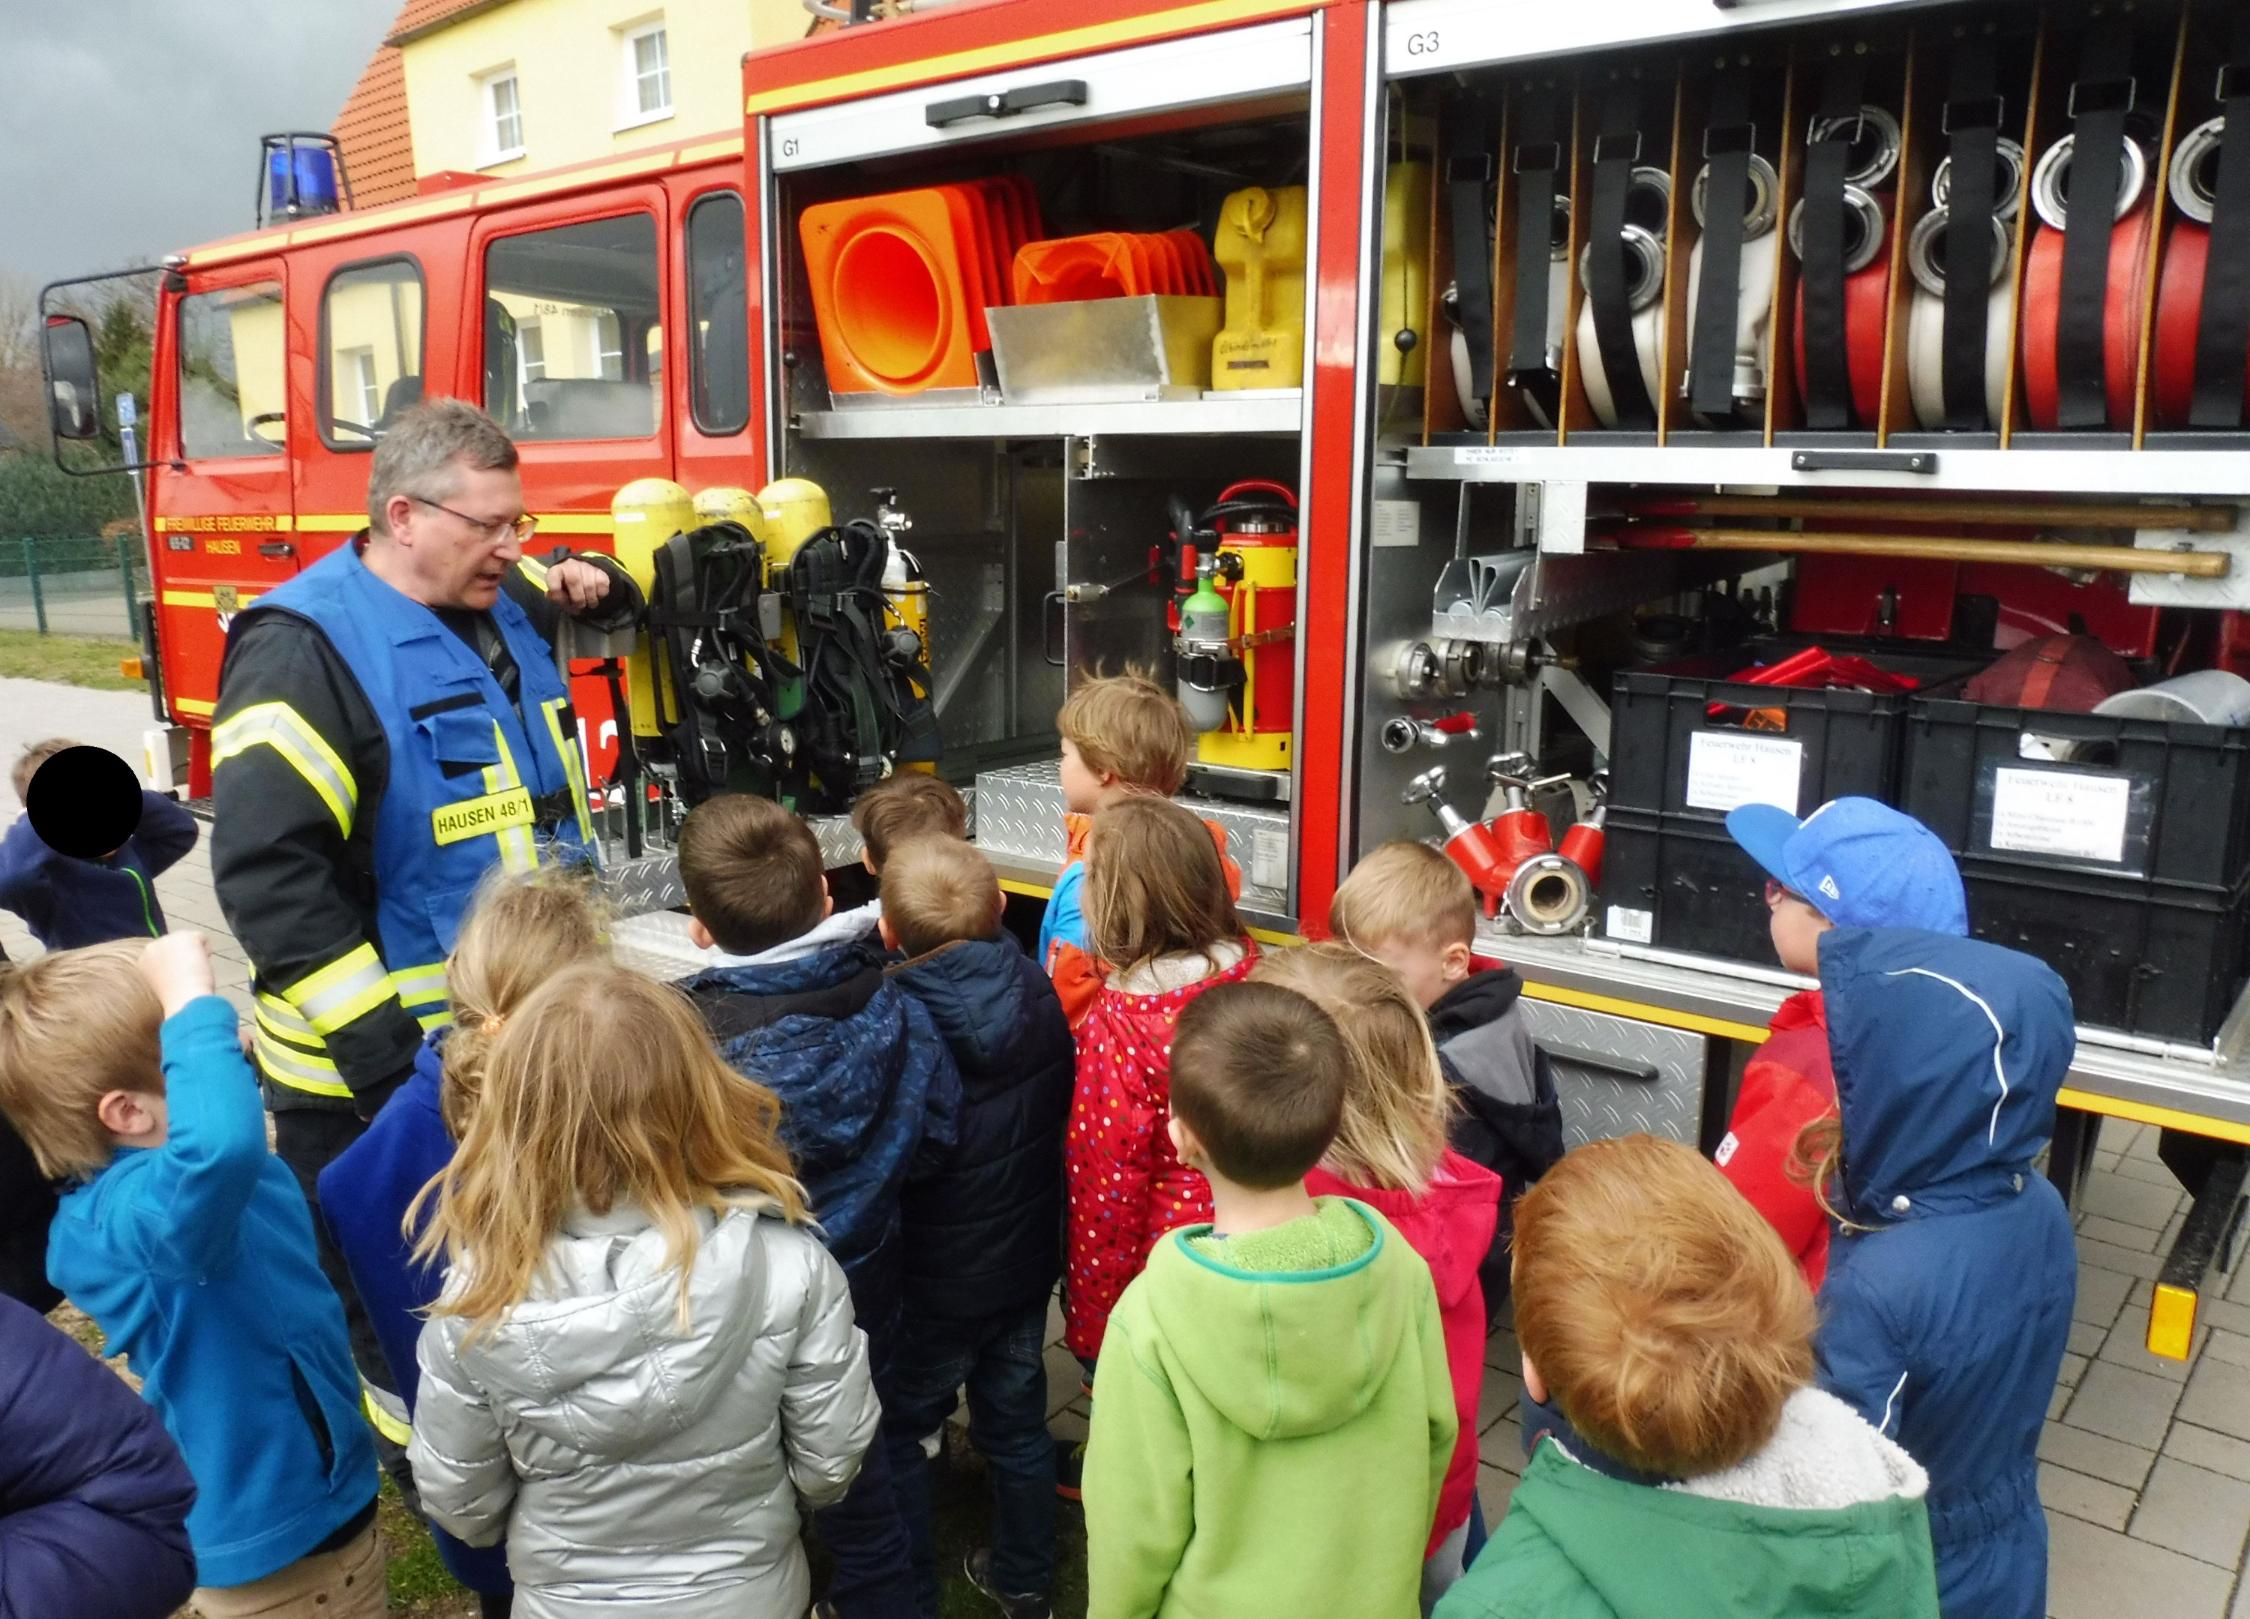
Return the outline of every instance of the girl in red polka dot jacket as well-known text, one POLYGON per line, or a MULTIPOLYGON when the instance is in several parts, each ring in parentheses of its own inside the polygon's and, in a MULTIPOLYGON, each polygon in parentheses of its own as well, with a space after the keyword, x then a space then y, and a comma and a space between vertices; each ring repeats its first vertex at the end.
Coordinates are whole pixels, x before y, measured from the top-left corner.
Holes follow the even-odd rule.
POLYGON ((1152 795, 1127 798, 1097 815, 1086 852, 1083 901, 1092 952, 1110 971, 1078 1034, 1077 1076, 1065 1145, 1068 1227, 1065 1309, 1067 1346, 1090 1368, 1098 1354, 1111 1310, 1164 1232, 1210 1219, 1210 1191, 1202 1173, 1181 1163, 1167 1136, 1172 1032, 1181 1010, 1204 990, 1248 975, 1256 949, 1242 929, 1210 831, 1192 812, 1167 799, 1152 795))

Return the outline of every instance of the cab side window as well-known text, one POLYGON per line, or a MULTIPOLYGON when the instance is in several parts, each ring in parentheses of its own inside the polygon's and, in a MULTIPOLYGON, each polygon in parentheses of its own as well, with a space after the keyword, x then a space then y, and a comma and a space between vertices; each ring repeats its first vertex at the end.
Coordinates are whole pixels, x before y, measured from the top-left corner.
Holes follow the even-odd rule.
POLYGON ((517 439, 533 441, 642 438, 656 432, 661 366, 661 312, 656 224, 649 214, 635 214, 496 239, 485 251, 485 409, 517 439))
POLYGON ((688 212, 686 230, 687 309, 692 411, 699 430, 715 436, 736 434, 746 427, 749 414, 749 344, 745 266, 745 215, 741 195, 731 190, 711 193, 697 200, 688 212))
POLYGON ((179 431, 182 452, 189 460, 282 455, 285 449, 285 336, 281 285, 273 280, 184 296, 178 307, 179 431))
POLYGON ((368 450, 398 418, 423 398, 424 290, 419 265, 404 258, 346 267, 329 278, 321 305, 320 433, 324 442, 334 450, 368 450))

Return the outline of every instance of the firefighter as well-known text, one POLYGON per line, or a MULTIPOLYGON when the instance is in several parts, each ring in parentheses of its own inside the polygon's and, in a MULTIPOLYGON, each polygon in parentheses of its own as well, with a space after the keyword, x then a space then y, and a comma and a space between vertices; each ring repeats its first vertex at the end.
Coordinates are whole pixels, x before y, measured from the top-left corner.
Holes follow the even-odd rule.
MULTIPOLYGON (((608 631, 630 624, 641 606, 638 588, 610 558, 553 552, 543 564, 524 557, 536 520, 524 514, 516 446, 476 407, 445 398, 418 407, 384 434, 371 459, 367 530, 240 613, 229 633, 213 730, 213 875, 219 902, 253 969, 254 1050, 275 1124, 275 1144, 317 1213, 316 1178, 409 1075, 424 1034, 449 1022, 444 971, 466 901, 490 868, 526 869, 544 858, 591 858, 586 781, 569 695, 549 643, 562 613, 608 631)), ((345 1302, 373 1422, 389 1460, 407 1432, 387 1364, 319 1221, 323 1265, 345 1302)))

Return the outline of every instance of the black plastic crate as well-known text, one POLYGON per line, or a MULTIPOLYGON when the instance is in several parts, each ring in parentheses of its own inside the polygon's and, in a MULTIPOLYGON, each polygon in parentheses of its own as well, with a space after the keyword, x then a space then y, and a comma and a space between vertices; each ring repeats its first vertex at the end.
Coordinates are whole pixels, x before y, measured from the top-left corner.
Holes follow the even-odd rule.
POLYGON ((2031 954, 2051 965, 2070 987, 2078 1023, 2196 1046, 2210 1045, 2250 976, 2250 886, 2227 893, 2052 869, 2033 872, 2017 866, 1970 857, 1961 860, 1973 936, 2031 954))
POLYGON ((2087 714, 2061 714, 1918 695, 1909 706, 1899 805, 1929 826, 1956 855, 2043 876, 2058 870, 2158 881, 2232 895, 2250 876, 2250 729, 2087 714))
POLYGON ((1604 935, 1626 942, 1756 964, 1773 965, 1763 892, 1765 873, 1724 830, 1685 818, 1641 813, 1612 807, 1608 818, 1598 919, 1604 935))
POLYGON ((1612 809, 1676 815, 1714 829, 1735 804, 1751 800, 1777 802, 1801 815, 1834 797, 1854 795, 1895 800, 1909 702, 1921 692, 1947 690, 1990 660, 1824 637, 1769 641, 1617 674, 1612 689, 1610 799, 1612 809), (1860 656, 1922 683, 1917 693, 1879 694, 1856 690, 1760 686, 1726 678, 1753 665, 1767 665, 1811 645, 1860 656))

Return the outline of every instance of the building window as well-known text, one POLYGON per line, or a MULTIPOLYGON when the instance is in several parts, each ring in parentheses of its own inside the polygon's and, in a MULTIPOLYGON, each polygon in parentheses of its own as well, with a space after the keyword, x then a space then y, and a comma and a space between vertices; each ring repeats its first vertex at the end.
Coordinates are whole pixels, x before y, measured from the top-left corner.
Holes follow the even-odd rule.
POLYGON ((620 129, 660 120, 673 115, 667 31, 661 20, 634 25, 620 32, 622 54, 618 120, 620 129))
POLYGON ((604 310, 588 323, 593 347, 591 375, 609 381, 622 380, 624 376, 623 361, 624 355, 619 316, 604 310))
POLYGON ((524 136, 518 79, 512 66, 487 75, 480 82, 483 113, 483 129, 480 166, 489 166, 522 157, 524 153, 524 136))
POLYGON ((381 391, 378 384, 374 351, 370 346, 347 351, 341 357, 345 363, 345 373, 348 384, 356 396, 357 419, 372 423, 381 413, 381 391))
POLYGON ((544 380, 547 374, 544 347, 544 334, 540 322, 535 320, 518 323, 517 338, 519 365, 519 379, 523 384, 544 380))

